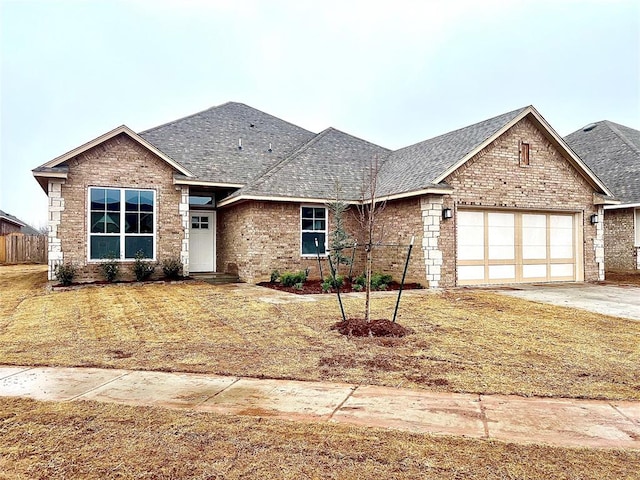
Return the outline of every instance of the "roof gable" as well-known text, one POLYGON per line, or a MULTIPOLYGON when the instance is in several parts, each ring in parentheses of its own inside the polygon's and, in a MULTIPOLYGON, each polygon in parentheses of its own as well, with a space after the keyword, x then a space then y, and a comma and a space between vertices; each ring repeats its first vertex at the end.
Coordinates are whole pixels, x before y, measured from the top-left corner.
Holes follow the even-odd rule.
POLYGON ((381 195, 387 195, 418 191, 441 183, 451 174, 488 146, 523 118, 528 117, 584 178, 595 188, 607 196, 613 195, 604 184, 565 143, 533 106, 527 106, 448 133, 393 152, 381 170, 381 195))
POLYGON ((167 163, 181 174, 189 176, 194 176, 191 172, 182 165, 171 158, 134 132, 126 126, 122 125, 52 160, 42 165, 34 170, 34 174, 39 173, 44 177, 48 173, 54 173, 56 168, 72 158, 89 150, 120 134, 128 135, 132 140, 138 143, 145 148, 167 163))
POLYGON ((633 204, 640 203, 640 131, 612 122, 604 120, 590 124, 566 136, 565 139, 568 144, 580 157, 610 188, 618 199, 627 204, 633 204))

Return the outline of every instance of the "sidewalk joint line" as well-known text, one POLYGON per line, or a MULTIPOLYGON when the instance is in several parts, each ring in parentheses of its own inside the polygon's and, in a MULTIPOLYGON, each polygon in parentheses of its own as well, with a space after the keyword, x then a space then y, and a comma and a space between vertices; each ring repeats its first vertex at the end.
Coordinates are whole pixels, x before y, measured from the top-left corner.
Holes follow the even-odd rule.
POLYGON ((235 380, 221 390, 207 397, 203 400, 202 401, 195 404, 194 404, 193 408, 194 408, 198 407, 206 402, 212 398, 213 398, 219 395, 234 385, 243 378, 241 377, 235 377, 235 380))
POLYGON ((357 389, 362 385, 360 384, 356 385, 352 385, 348 394, 338 405, 332 412, 327 419, 327 421, 330 421, 334 416, 337 411, 340 410, 357 389))
POLYGON ((486 410, 483 404, 482 399, 482 395, 478 394, 479 407, 480 407, 482 423, 483 423, 485 438, 488 439, 490 438, 489 434, 488 421, 486 414, 486 410))
POLYGON ((609 402, 609 405, 619 414, 624 418, 629 421, 633 424, 640 423, 640 420, 636 420, 632 418, 631 418, 617 408, 613 403, 609 402))
POLYGON ((122 374, 106 382, 86 391, 67 400, 65 401, 73 401, 104 386, 109 384, 126 376, 134 372, 129 370, 122 374))
POLYGON ((14 366, 17 368, 24 368, 24 369, 9 375, 0 378, 0 380, 7 379, 12 377, 26 372, 35 368, 40 368, 31 366, 33 367, 14 366))

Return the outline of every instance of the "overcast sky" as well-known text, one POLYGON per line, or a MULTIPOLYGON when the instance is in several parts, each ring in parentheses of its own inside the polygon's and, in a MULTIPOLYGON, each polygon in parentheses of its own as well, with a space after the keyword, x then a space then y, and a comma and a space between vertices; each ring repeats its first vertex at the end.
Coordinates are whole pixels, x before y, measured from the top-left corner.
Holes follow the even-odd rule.
POLYGON ((239 101, 316 132, 331 126, 389 148, 402 147, 532 103, 562 136, 592 122, 605 119, 640 129, 640 0, 432 1, 299 1, 190 1, 184 0, 114 1, 0 0, 1 110, 0 208, 36 226, 46 225, 46 196, 30 173, 32 169, 120 125, 140 131, 228 101, 239 101))

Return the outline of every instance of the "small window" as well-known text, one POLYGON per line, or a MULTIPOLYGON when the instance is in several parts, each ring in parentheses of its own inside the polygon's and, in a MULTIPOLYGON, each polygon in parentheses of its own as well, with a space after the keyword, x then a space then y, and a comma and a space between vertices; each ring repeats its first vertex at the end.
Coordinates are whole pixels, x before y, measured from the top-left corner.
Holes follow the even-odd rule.
POLYGON ((521 142, 520 143, 520 166, 526 166, 530 165, 530 147, 529 143, 521 142))
POLYGON ((317 255, 318 251, 322 255, 326 255, 327 223, 327 209, 324 207, 307 207, 303 206, 301 209, 301 255, 306 256, 317 255), (319 246, 316 249, 316 239, 319 246))
POLYGON ((194 229, 209 229, 209 216, 199 216, 193 215, 191 218, 191 228, 194 229))

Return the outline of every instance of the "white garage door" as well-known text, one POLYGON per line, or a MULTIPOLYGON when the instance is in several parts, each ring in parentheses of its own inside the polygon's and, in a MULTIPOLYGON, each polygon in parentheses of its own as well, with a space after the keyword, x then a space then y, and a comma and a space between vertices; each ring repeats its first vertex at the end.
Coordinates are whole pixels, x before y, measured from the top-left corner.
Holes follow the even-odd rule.
POLYGON ((576 215, 555 213, 482 211, 460 210, 457 214, 457 275, 458 285, 561 281, 573 281, 577 279, 577 260, 579 256, 575 225, 576 215))

